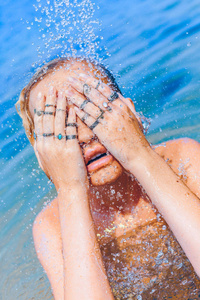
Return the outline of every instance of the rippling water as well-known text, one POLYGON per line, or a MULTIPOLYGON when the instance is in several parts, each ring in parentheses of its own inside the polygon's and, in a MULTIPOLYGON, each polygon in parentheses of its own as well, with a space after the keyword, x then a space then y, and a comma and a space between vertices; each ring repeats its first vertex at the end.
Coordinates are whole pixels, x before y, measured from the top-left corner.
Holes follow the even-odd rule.
MULTIPOLYGON (((152 0, 108 0, 101 0, 94 6, 93 19, 99 19, 100 25, 94 22, 93 33, 97 38, 97 47, 92 50, 114 73, 117 77, 124 94, 132 98, 138 111, 143 111, 144 115, 151 118, 151 126, 148 133, 149 142, 157 143, 171 139, 186 136, 193 138, 200 142, 200 103, 199 99, 200 93, 199 85, 200 81, 200 23, 199 19, 200 11, 199 0, 187 0, 183 1, 167 0, 160 1, 152 0)), ((19 95, 20 91, 29 80, 35 69, 47 55, 50 59, 62 53, 62 47, 51 53, 44 46, 44 39, 35 19, 41 16, 41 9, 37 12, 29 0, 9 0, 0 2, 0 27, 1 31, 0 40, 1 85, 0 96, 1 102, 0 115, 1 125, 0 130, 1 148, 0 194, 0 258, 1 262, 0 275, 1 279, 0 283, 1 299, 52 299, 49 283, 35 255, 31 232, 31 228, 33 220, 45 202, 53 198, 56 193, 39 168, 32 149, 25 136, 20 119, 15 110, 14 105, 19 95)), ((36 5, 43 5, 42 1, 35 1, 36 5)), ((69 1, 74 4, 82 1, 69 1)), ((66 29, 71 25, 67 24, 66 29)))

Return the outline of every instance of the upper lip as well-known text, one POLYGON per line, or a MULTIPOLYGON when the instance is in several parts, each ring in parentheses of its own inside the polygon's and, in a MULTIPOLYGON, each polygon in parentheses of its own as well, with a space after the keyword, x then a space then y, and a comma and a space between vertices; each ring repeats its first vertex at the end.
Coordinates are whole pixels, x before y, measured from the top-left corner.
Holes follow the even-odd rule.
POLYGON ((89 147, 85 149, 84 150, 84 154, 85 160, 86 166, 90 160, 94 157, 99 154, 102 154, 107 152, 106 148, 102 145, 98 144, 96 144, 91 148, 89 148, 89 147))

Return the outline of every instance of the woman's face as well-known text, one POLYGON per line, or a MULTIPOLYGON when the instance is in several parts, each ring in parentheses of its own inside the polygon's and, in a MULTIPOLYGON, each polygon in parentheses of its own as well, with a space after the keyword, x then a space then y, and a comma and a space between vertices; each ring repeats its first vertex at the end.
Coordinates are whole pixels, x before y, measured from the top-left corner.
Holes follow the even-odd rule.
MULTIPOLYGON (((122 169, 121 165, 117 162, 113 156, 107 153, 107 151, 94 134, 78 117, 77 121, 78 125, 78 137, 83 153, 88 173, 90 177, 91 183, 96 186, 107 184, 116 181, 122 173, 122 169)), ((34 117, 34 110, 37 99, 37 96, 40 91, 43 95, 47 95, 50 87, 55 87, 57 91, 63 91, 63 92, 67 89, 68 83, 67 79, 69 75, 73 72, 91 74, 93 77, 95 69, 92 70, 85 62, 74 62, 69 65, 70 69, 65 66, 54 71, 45 76, 39 83, 34 85, 30 93, 29 102, 29 107, 32 117, 34 117)), ((42 167, 45 172, 45 166, 42 166, 42 167)), ((106 78, 104 81, 106 82, 106 78)))

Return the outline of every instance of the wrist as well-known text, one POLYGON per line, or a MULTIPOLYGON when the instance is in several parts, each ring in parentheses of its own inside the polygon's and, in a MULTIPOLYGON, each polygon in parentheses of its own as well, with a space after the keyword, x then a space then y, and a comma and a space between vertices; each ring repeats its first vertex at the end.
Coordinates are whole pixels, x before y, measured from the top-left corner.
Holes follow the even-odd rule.
POLYGON ((57 195, 58 201, 69 201, 74 200, 72 201, 77 201, 80 199, 88 200, 88 187, 85 185, 81 186, 79 185, 75 186, 63 185, 59 187, 57 191, 58 197, 57 195))
POLYGON ((158 154, 152 149, 150 145, 146 146, 144 146, 138 151, 138 155, 134 156, 134 157, 135 158, 131 159, 129 171, 137 178, 138 177, 140 177, 140 175, 144 175, 144 173, 149 173, 147 172, 151 170, 151 166, 153 166, 153 165, 158 158, 158 154))

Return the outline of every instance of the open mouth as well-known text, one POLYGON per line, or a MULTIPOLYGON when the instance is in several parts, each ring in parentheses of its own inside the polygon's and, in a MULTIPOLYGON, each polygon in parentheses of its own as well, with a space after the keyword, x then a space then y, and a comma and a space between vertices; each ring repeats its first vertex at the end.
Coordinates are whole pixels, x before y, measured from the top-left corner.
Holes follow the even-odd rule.
POLYGON ((96 155, 92 158, 92 159, 88 161, 87 166, 96 161, 108 155, 106 154, 108 153, 100 153, 96 155))

